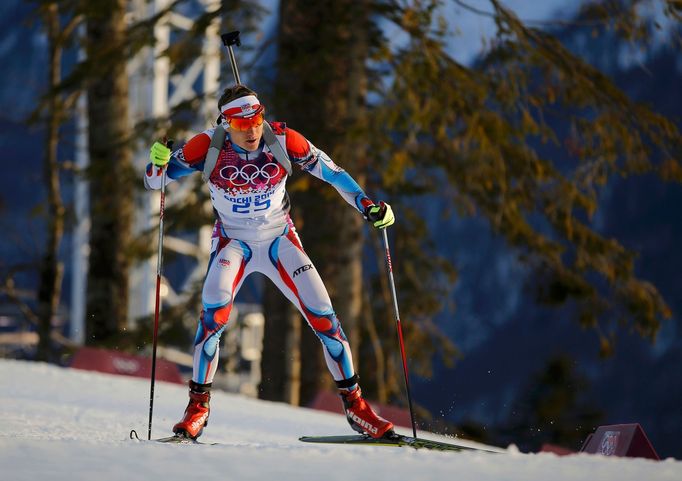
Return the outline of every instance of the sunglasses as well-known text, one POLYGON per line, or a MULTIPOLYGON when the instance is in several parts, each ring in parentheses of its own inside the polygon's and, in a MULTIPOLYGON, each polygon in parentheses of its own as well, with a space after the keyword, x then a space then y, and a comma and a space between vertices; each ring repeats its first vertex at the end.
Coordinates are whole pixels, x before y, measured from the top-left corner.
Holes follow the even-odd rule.
POLYGON ((248 118, 237 117, 227 118, 229 125, 236 130, 241 131, 246 131, 252 128, 257 127, 263 124, 264 120, 264 116, 263 112, 262 112, 248 118))
POLYGON ((253 127, 257 127, 263 124, 264 120, 264 113, 262 111, 251 117, 246 118, 242 117, 226 117, 226 119, 229 124, 229 126, 236 130, 241 131, 246 131, 253 127))

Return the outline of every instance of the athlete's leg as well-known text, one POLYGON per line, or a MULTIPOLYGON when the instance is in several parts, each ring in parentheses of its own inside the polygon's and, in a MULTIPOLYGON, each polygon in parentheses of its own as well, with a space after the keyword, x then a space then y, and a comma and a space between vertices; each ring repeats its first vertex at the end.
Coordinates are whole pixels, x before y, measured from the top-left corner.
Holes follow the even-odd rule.
POLYGON ((232 307, 234 298, 245 278, 251 271, 249 263, 252 256, 251 248, 243 242, 221 236, 213 238, 213 248, 202 293, 203 308, 201 312, 195 339, 193 371, 193 382, 200 384, 211 384, 217 368, 219 353, 219 340, 227 324, 232 307))
POLYGON ((292 226, 286 233, 273 241, 269 249, 270 267, 264 272, 298 308, 322 342, 327 365, 339 389, 347 419, 353 429, 378 438, 392 432, 393 424, 377 415, 363 398, 353 366, 350 347, 332 307, 328 293, 318 273, 303 248, 292 226))
POLYGON ((294 229, 289 227, 286 234, 275 239, 269 246, 269 265, 262 264, 264 272, 299 310, 322 343, 327 366, 335 381, 340 382, 350 379, 350 385, 354 384, 355 374, 350 347, 347 339, 335 314, 327 291, 319 274, 303 249, 294 229))
POLYGON ((212 240, 212 249, 202 295, 203 308, 201 312, 195 339, 193 370, 193 376, 189 383, 189 401, 181 420, 172 427, 176 435, 197 438, 208 423, 211 384, 217 368, 220 337, 227 324, 235 296, 248 273, 251 256, 250 248, 246 244, 223 237, 218 226, 214 232, 212 240))

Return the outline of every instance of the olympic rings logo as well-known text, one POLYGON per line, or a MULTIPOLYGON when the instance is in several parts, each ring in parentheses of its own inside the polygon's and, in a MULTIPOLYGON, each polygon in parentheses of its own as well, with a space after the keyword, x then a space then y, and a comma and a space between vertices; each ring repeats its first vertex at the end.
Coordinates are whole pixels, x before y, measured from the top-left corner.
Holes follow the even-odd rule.
POLYGON ((234 186, 239 187, 251 184, 258 180, 265 181, 269 181, 278 177, 281 171, 280 166, 276 163, 270 162, 260 166, 253 164, 248 164, 244 165, 240 168, 233 165, 228 165, 220 169, 219 173, 220 177, 228 181, 234 186))

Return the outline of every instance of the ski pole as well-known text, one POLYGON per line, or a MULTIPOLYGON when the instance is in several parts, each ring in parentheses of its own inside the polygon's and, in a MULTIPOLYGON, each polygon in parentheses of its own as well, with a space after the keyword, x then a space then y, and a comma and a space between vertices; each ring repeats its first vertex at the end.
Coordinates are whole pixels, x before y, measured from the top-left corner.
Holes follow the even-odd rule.
MULTIPOLYGON (((162 267, 163 236, 164 226, 165 194, 165 187, 167 175, 167 166, 163 166, 162 171, 161 188, 160 192, 159 231, 157 261, 156 286, 155 297, 155 310, 153 336, 153 344, 150 391, 149 421, 148 426, 148 440, 151 440, 153 411, 157 347, 158 330, 160 307, 160 291, 162 267)), ((165 145, 171 150, 173 145, 173 140, 168 140, 165 145)))
POLYGON ((237 65, 235 56, 232 47, 233 45, 240 46, 241 42, 239 37, 240 33, 239 31, 235 31, 224 34, 222 34, 221 37, 223 44, 227 47, 229 55, 232 70, 235 81, 237 85, 241 85, 241 83, 237 65))
POLYGON ((397 328, 401 355, 406 389, 410 414, 413 433, 414 438, 417 438, 416 429, 416 425, 409 383, 408 369, 402 329, 399 312, 395 284, 392 267, 392 264, 386 228, 382 228, 383 241, 385 250, 385 255, 388 274, 390 284, 397 328))

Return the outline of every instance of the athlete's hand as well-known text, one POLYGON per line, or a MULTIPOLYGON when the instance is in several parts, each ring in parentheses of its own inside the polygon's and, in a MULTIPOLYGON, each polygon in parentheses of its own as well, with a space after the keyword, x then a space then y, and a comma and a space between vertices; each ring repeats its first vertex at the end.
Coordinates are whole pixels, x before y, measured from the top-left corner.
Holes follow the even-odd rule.
POLYGON ((157 141, 153 145, 150 150, 150 161, 155 165, 159 167, 165 166, 170 160, 171 153, 171 149, 162 143, 157 141))
POLYGON ((381 200, 378 204, 371 204, 365 208, 364 215, 366 220, 373 224, 374 227, 382 229, 391 225, 395 222, 395 218, 391 206, 381 200))

